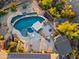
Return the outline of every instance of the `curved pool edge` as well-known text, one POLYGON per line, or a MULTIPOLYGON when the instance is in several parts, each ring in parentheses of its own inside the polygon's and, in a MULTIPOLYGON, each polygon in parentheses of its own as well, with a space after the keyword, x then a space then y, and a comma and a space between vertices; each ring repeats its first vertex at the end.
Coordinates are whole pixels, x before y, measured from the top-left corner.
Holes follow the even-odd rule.
MULTIPOLYGON (((27 15, 25 16, 24 16, 16 20, 13 24, 13 27, 15 23, 21 19, 25 17, 37 16, 42 17, 44 19, 45 19, 46 22, 46 18, 40 15, 27 15)), ((43 21, 43 22, 44 22, 45 21, 43 21)))
POLYGON ((21 12, 17 12, 9 16, 8 20, 7 21, 7 26, 10 28, 8 29, 12 29, 11 21, 13 17, 17 16, 18 15, 22 15, 22 13, 21 12))
POLYGON ((12 26, 11 23, 12 18, 18 15, 22 15, 22 13, 18 13, 16 14, 10 16, 12 17, 9 17, 7 22, 9 29, 13 30, 12 31, 12 34, 17 34, 17 35, 21 41, 26 42, 24 41, 28 40, 28 37, 23 37, 20 31, 13 27, 16 22, 25 17, 38 16, 44 18, 42 19, 46 19, 42 22, 45 23, 43 22, 47 21, 47 18, 43 17, 45 16, 37 15, 27 15, 20 18, 16 20, 13 24, 12 26))
MULTIPOLYGON (((22 38, 20 36, 21 36, 20 33, 18 32, 18 30, 15 29, 11 24, 11 21, 13 17, 17 16, 17 15, 22 15, 22 13, 21 12, 17 12, 9 16, 8 20, 7 20, 7 25, 9 29, 9 32, 11 32, 12 31, 12 34, 17 34, 18 37, 20 38, 21 41, 25 42, 24 40, 22 40, 22 38), (18 36, 19 34, 20 36, 18 36), (16 33, 15 33, 16 32, 16 33)), ((24 38, 23 38, 24 39, 24 38)))

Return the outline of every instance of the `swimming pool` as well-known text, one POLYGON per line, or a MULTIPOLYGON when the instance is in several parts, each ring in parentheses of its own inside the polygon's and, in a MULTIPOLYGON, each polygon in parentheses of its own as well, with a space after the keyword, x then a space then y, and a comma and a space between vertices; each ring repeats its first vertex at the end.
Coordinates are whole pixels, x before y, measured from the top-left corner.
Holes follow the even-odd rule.
MULTIPOLYGON (((25 16, 27 17, 23 17, 19 19, 17 19, 19 20, 15 22, 13 26, 14 26, 14 28, 20 31, 23 36, 26 36, 27 30, 29 28, 31 28, 34 23, 38 21, 41 23, 45 20, 43 17, 39 16, 28 16, 30 17, 25 16), (24 33, 25 33, 25 34, 24 35, 24 33)), ((18 18, 18 16, 14 17, 17 18, 18 18)))
POLYGON ((18 19, 24 16, 25 15, 18 15, 14 17, 13 17, 11 21, 11 23, 12 23, 18 19))

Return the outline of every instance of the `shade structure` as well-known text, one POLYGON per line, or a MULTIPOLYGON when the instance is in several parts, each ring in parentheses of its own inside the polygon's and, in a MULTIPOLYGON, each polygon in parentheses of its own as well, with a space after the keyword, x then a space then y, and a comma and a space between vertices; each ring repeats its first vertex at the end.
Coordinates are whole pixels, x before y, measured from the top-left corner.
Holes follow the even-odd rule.
POLYGON ((38 31, 42 28, 43 24, 38 21, 32 25, 33 28, 37 31, 38 31))

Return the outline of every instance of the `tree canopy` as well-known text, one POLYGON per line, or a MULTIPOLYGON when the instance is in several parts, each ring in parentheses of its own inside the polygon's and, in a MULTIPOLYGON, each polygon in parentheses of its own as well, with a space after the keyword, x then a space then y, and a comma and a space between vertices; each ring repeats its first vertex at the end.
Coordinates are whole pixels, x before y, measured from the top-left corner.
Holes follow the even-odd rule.
POLYGON ((52 0, 40 0, 39 2, 41 6, 45 9, 47 9, 51 7, 52 0))
POLYGON ((79 35, 79 31, 78 26, 79 24, 78 23, 74 23, 67 21, 63 23, 62 23, 57 26, 57 30, 58 30, 64 34, 68 37, 72 39, 78 37, 79 35))
POLYGON ((51 16, 57 17, 57 18, 61 16, 59 13, 59 12, 56 11, 56 7, 53 7, 47 10, 53 15, 51 16))
POLYGON ((61 10, 61 16, 64 17, 72 18, 75 17, 76 14, 75 13, 73 10, 71 5, 64 5, 64 6, 61 10))
POLYGON ((16 11, 17 5, 16 7, 16 3, 11 3, 10 7, 11 11, 16 11))

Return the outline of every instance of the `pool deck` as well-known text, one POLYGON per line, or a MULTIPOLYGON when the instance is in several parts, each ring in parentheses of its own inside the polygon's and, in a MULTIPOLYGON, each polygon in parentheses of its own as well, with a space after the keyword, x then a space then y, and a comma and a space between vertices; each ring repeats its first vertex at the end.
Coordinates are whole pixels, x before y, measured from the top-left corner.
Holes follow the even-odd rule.
MULTIPOLYGON (((11 17, 8 18, 8 21, 7 24, 8 24, 8 26, 11 30, 13 34, 17 34, 17 36, 19 37, 19 39, 21 39, 21 41, 25 42, 25 44, 27 44, 26 42, 27 41, 28 43, 29 39, 31 39, 30 43, 33 44, 34 47, 34 50, 36 48, 36 50, 39 50, 37 49, 38 46, 42 46, 42 47, 40 47, 42 50, 48 49, 49 44, 51 48, 54 49, 54 42, 52 41, 52 43, 48 43, 42 35, 40 35, 40 33, 37 33, 35 32, 36 33, 35 36, 39 35, 40 36, 39 38, 37 37, 31 39, 31 37, 27 36, 27 37, 23 37, 22 34, 20 33, 20 31, 17 30, 13 27, 14 25, 19 19, 16 20, 14 23, 13 26, 11 24, 12 17, 15 17, 16 15, 20 15, 21 13, 20 12, 17 12, 17 14, 16 13, 12 15, 11 17), (36 40, 34 40, 38 38, 37 43, 36 40), (41 42, 38 40, 41 39, 41 42), (45 42, 45 44, 42 44, 43 43, 45 42), (44 40, 43 42, 42 40, 44 40), (35 44, 34 42, 36 42, 35 44), (36 44, 38 45, 36 46, 36 44), (47 44, 47 45, 44 45, 47 44), (38 43, 40 43, 38 44, 38 43), (34 43, 34 44, 33 43, 34 43), (42 44, 42 45, 41 44, 42 44), (46 47, 45 46, 46 46, 46 47), (43 49, 44 48, 44 49, 43 49)), ((45 35, 45 34, 49 34, 50 37, 51 33, 48 32, 47 31, 49 31, 49 29, 51 28, 50 25, 47 26, 44 26, 43 30, 44 29, 43 32, 45 33, 43 35, 45 35), (45 30, 46 32, 44 32, 45 30), (47 30, 46 30, 47 29, 47 30), (47 33, 46 33, 47 32, 47 33)), ((31 17, 31 16, 38 16, 38 15, 26 15, 27 16, 21 17, 21 18, 28 17, 30 16, 31 17)), ((43 16, 40 16, 40 17, 43 17, 44 19, 47 20, 46 18, 43 17, 43 16)), ((44 21, 45 22, 45 21, 44 21)), ((47 22, 47 21, 46 21, 47 22)), ((52 39, 51 39, 52 40, 52 39)), ((29 44, 28 44, 29 45, 29 44)))
MULTIPOLYGON (((42 15, 43 17, 44 11, 39 7, 38 4, 36 0, 33 0, 33 2, 32 5, 29 6, 28 8, 25 9, 23 11, 22 6, 19 6, 17 11, 18 13, 16 14, 16 12, 9 12, 7 15, 1 18, 1 20, 0 20, 3 24, 7 24, 8 23, 8 27, 10 27, 5 36, 5 38, 7 38, 10 37, 11 33, 10 33, 12 29, 12 27, 9 25, 10 24, 9 21, 12 21, 10 20, 11 19, 11 17, 17 16, 16 15, 21 14, 20 12, 26 12, 27 13, 27 12, 37 12, 38 15, 42 15), (9 16, 11 16, 10 19, 9 16), (33 7, 31 8, 31 6, 33 7), (9 20, 7 20, 9 18, 9 20), (7 20, 7 22, 5 22, 7 20), (27 12, 26 11, 27 11, 27 12), (11 15, 12 15, 12 16, 11 15)), ((41 46, 40 46, 40 49, 45 49, 43 47, 45 47, 45 43, 47 42, 43 36, 41 36, 41 39, 42 39, 41 43, 40 42, 41 46), (46 42, 43 41, 46 41, 46 42), (44 44, 43 43, 44 43, 44 44)), ((18 36, 20 36, 20 38, 19 39, 21 39, 22 38, 22 39, 30 39, 27 37, 27 38, 23 38, 21 36, 19 33, 18 36)), ((53 59, 54 59, 54 57, 57 57, 57 54, 56 55, 52 54, 51 56, 53 56, 51 58, 53 57, 53 59)), ((4 29, 6 28, 3 25, 4 29)), ((14 32, 18 32, 15 30, 14 32)), ((22 41, 25 42, 24 40, 22 41)), ((50 45, 49 43, 48 44, 50 45)), ((7 55, 6 55, 7 56, 7 55)), ((55 59, 56 59, 56 58, 55 59)))

